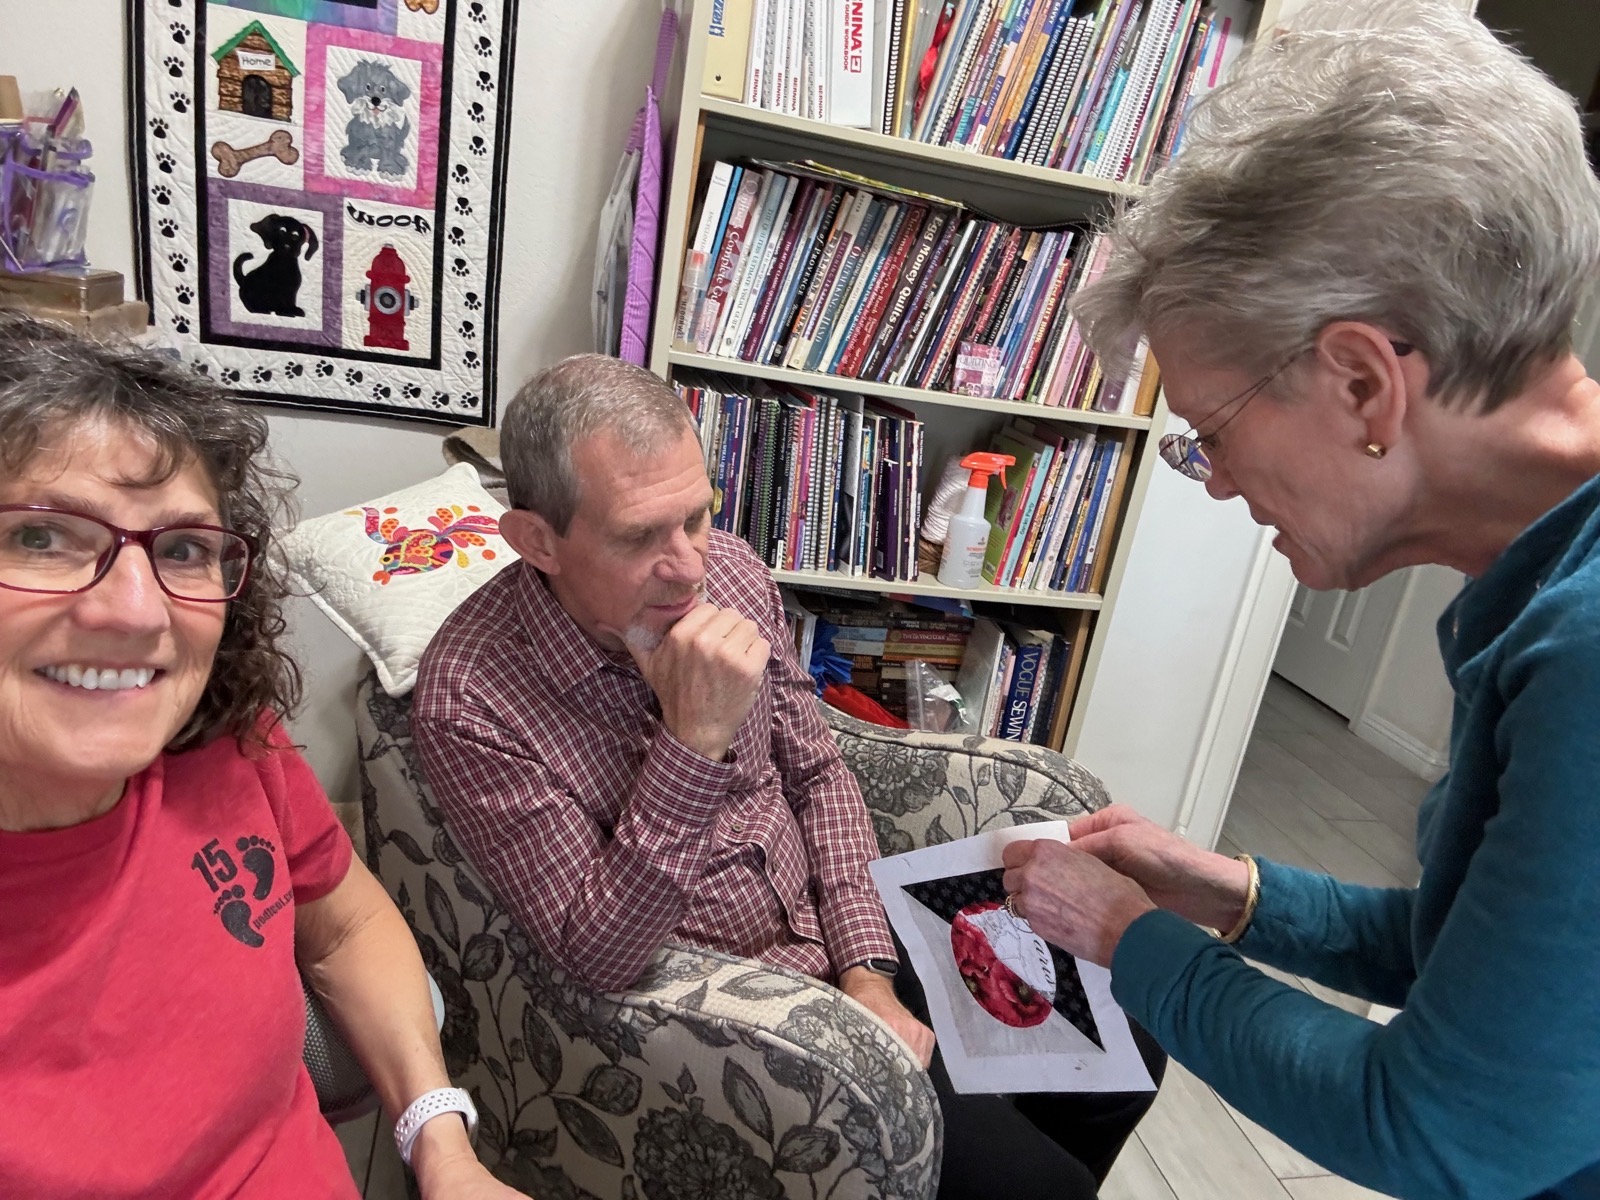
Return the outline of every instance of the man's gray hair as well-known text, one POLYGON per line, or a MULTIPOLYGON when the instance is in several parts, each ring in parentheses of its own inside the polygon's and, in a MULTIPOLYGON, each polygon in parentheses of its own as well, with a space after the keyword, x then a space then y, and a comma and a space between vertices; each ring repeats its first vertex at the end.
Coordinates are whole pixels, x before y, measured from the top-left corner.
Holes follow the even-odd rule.
POLYGON ((1112 228, 1117 247, 1107 271, 1073 301, 1091 343, 1116 369, 1142 331, 1174 338, 1209 362, 1268 373, 1310 347, 1326 324, 1343 318, 1369 322, 1420 348, 1431 365, 1430 391, 1444 404, 1487 412, 1520 391, 1532 372, 1570 350, 1572 323, 1586 292, 1600 280, 1600 183, 1587 165, 1575 101, 1448 0, 1316 0, 1289 21, 1289 32, 1244 54, 1227 83, 1196 107, 1181 151, 1141 201, 1119 212, 1112 228))
POLYGON ((641 455, 655 452, 695 429, 687 404, 665 381, 640 367, 600 354, 573 355, 542 371, 520 389, 508 407, 502 422, 500 448, 511 507, 536 512, 564 537, 580 503, 579 482, 571 451, 578 442, 605 431, 612 434, 632 453, 641 455))

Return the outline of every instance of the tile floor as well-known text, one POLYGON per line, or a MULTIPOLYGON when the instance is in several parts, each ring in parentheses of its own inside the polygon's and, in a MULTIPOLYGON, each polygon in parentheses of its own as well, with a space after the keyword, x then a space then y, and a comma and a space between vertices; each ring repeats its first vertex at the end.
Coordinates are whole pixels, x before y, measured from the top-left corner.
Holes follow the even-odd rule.
MULTIPOLYGON (((1218 849, 1230 854, 1247 851, 1369 885, 1415 884, 1414 832, 1416 808, 1429 785, 1351 734, 1344 719, 1276 676, 1271 677, 1218 849)), ((1377 1194, 1332 1175, 1226 1105, 1193 1075, 1172 1063, 1159 1098, 1122 1155, 1102 1193, 1103 1200, 1381 1200, 1377 1194)), ((407 1200, 404 1173, 394 1149, 389 1125, 376 1114, 339 1128, 353 1171, 368 1200, 407 1200)), ((1302 979, 1279 975, 1285 982, 1367 1016, 1369 1005, 1302 979)))

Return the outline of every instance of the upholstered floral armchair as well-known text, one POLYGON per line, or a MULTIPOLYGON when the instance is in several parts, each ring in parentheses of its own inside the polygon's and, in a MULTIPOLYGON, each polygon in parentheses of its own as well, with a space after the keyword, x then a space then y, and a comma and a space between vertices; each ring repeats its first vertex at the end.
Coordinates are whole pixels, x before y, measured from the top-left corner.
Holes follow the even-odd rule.
MULTIPOLYGON (((409 702, 390 699, 369 675, 357 699, 365 858, 399 905, 445 998, 444 1051, 452 1078, 471 1091, 480 1113, 478 1153, 503 1179, 547 1200, 679 1200, 684 1197, 927 1200, 936 1190, 943 1127, 928 1077, 901 1043, 855 1002, 816 980, 747 960, 685 947, 666 946, 636 988, 624 994, 597 994, 545 960, 456 848, 428 791, 409 735, 409 702)), ((1068 818, 1102 807, 1108 800, 1097 778, 1056 753, 1012 743, 881 729, 828 709, 825 714, 862 789, 885 855, 1016 823, 1068 818)))

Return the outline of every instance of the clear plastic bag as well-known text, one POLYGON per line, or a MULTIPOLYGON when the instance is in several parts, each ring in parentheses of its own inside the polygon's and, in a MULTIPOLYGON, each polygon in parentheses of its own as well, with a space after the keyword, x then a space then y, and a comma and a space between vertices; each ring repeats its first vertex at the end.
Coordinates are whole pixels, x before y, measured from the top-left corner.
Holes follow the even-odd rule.
POLYGON ((921 660, 911 660, 905 663, 907 715, 913 729, 941 733, 957 731, 965 726, 967 718, 966 706, 958 690, 950 683, 941 678, 930 664, 921 660))

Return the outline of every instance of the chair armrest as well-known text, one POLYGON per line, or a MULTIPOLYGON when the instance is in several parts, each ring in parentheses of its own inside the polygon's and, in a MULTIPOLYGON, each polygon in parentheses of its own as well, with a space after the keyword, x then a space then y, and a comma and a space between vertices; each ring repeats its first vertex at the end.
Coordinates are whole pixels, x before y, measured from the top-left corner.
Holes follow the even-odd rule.
POLYGON ((543 956, 453 842, 414 759, 405 704, 385 698, 369 676, 359 692, 357 715, 367 860, 405 917, 446 1003, 441 1042, 451 1078, 471 1092, 480 1114, 477 1153, 501 1178, 534 1196, 624 1197, 724 1194, 775 1200, 787 1195, 828 1196, 835 1200, 932 1200, 942 1151, 942 1123, 929 1079, 900 1040, 855 1002, 814 979, 727 955, 675 946, 663 947, 635 988, 623 993, 598 993, 543 956))
POLYGON ((1045 747, 978 736, 892 729, 863 722, 825 704, 822 713, 862 791, 883 854, 894 854, 1016 824, 1073 818, 1105 807, 1111 801, 1102 782, 1081 764, 1045 747))

